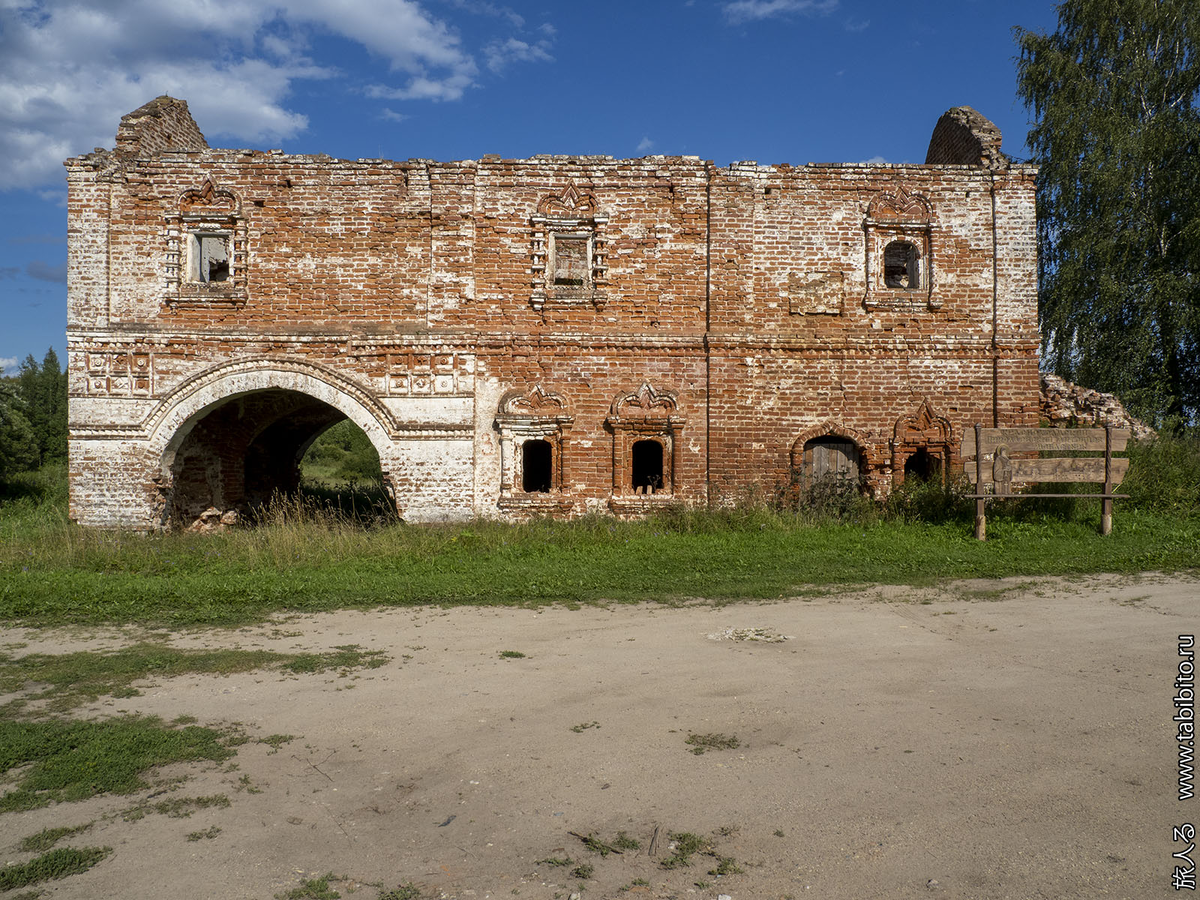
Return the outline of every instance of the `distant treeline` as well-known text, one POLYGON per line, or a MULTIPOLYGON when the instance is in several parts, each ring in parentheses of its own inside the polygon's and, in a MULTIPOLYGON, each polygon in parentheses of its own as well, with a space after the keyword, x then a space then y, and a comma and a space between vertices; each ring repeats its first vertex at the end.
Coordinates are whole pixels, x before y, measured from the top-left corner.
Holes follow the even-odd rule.
POLYGON ((37 469, 44 464, 65 461, 67 454, 67 377, 54 350, 50 347, 40 363, 30 354, 21 364, 17 375, 0 379, 0 476, 15 472, 37 469))

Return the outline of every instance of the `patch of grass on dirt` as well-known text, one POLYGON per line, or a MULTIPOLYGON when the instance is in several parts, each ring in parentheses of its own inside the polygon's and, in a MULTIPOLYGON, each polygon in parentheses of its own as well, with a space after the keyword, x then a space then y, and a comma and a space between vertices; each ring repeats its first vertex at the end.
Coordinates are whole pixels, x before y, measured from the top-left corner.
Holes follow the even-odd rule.
POLYGON ((35 834, 27 836, 20 841, 18 848, 20 852, 31 853, 41 853, 49 850, 62 839, 82 832, 91 828, 93 823, 89 822, 78 826, 49 828, 35 834))
POLYGON ((743 874, 744 870, 738 865, 733 857, 729 857, 717 856, 718 863, 715 868, 708 871, 709 876, 720 877, 735 874, 743 874))
POLYGON ((280 668, 295 674, 313 674, 332 670, 336 670, 344 674, 355 668, 365 668, 372 669, 382 667, 390 660, 382 651, 368 651, 355 644, 336 646, 333 652, 321 653, 286 654, 290 658, 280 661, 280 668))
POLYGON ((296 674, 312 674, 334 669, 344 672, 360 667, 375 668, 386 664, 388 659, 382 651, 363 651, 355 645, 340 646, 327 653, 279 653, 263 650, 186 650, 155 643, 142 643, 110 652, 83 651, 58 655, 34 654, 15 656, 0 653, 0 691, 17 692, 30 685, 43 686, 36 698, 49 701, 50 709, 63 711, 106 695, 124 697, 137 695, 128 686, 134 681, 147 678, 168 678, 188 674, 214 674, 225 675, 262 669, 278 668, 296 674))
POLYGON ((632 838, 624 831, 619 831, 616 838, 611 842, 616 849, 624 851, 640 849, 640 842, 632 838))
POLYGON ((692 856, 699 852, 707 851, 710 843, 695 833, 687 832, 674 832, 669 834, 669 838, 673 845, 672 855, 661 860, 660 867, 670 870, 690 865, 692 856))
POLYGON ((400 886, 395 889, 380 894, 377 900, 421 900, 422 895, 419 889, 414 885, 410 883, 409 884, 400 886))
POLYGON ((335 877, 330 873, 319 878, 302 880, 300 886, 285 893, 274 894, 276 900, 340 900, 340 893, 330 888, 329 881, 335 877))
MULTIPOLYGON (((287 734, 273 734, 263 738, 259 739, 257 743, 269 745, 272 749, 268 755, 278 753, 283 744, 293 741, 295 739, 293 735, 287 734)), ((248 776, 242 776, 246 779, 245 784, 249 784, 248 776)))
POLYGON ((16 770, 16 788, 0 796, 0 812, 27 810, 58 802, 78 801, 103 793, 128 794, 148 786, 141 776, 150 768, 176 762, 203 760, 222 761, 233 755, 217 730, 195 726, 170 728, 157 717, 129 716, 94 722, 57 720, 41 721, 0 721, 0 775, 16 770))
POLYGON ((503 659, 521 659, 526 658, 526 654, 519 651, 509 650, 505 650, 499 652, 499 657, 503 659))
POLYGON ((692 747, 690 752, 696 755, 702 755, 709 750, 724 750, 735 749, 740 746, 740 741, 736 736, 719 733, 697 734, 691 732, 684 742, 692 747))
POLYGON ((589 723, 581 723, 571 727, 570 730, 575 733, 581 733, 586 730, 601 727, 597 721, 593 721, 589 723))
POLYGON ((86 871, 107 857, 112 851, 110 847, 62 848, 53 850, 25 863, 0 867, 0 892, 13 890, 47 881, 60 879, 86 871))
POLYGON ((154 803, 143 803, 124 811, 121 816, 127 821, 138 821, 151 812, 174 818, 189 818, 195 810, 211 808, 227 808, 231 805, 227 795, 221 794, 208 796, 172 798, 154 803))
POLYGON ((187 835, 187 841, 194 842, 206 839, 212 839, 218 836, 222 830, 219 826, 214 825, 207 830, 192 832, 187 835))

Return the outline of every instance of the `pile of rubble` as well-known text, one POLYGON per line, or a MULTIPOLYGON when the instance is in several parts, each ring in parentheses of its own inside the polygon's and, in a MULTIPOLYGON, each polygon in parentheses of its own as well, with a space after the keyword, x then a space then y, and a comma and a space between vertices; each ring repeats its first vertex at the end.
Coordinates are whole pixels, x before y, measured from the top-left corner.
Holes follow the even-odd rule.
POLYGON ((1157 433, 1151 427, 1130 415, 1114 395, 1079 386, 1053 374, 1042 373, 1040 377, 1041 397, 1041 417, 1053 426, 1079 425, 1084 426, 1111 426, 1130 429, 1133 439, 1153 438, 1157 433))

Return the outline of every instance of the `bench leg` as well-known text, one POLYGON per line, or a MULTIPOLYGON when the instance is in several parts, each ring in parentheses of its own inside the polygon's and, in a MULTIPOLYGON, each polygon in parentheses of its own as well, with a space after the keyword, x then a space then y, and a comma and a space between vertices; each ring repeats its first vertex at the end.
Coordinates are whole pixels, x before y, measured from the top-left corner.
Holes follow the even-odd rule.
POLYGON ((975 538, 981 541, 986 540, 986 529, 985 500, 981 499, 977 499, 976 504, 975 533, 975 538))
POLYGON ((1101 535, 1109 535, 1112 531, 1112 498, 1106 498, 1102 500, 1102 508, 1101 535))

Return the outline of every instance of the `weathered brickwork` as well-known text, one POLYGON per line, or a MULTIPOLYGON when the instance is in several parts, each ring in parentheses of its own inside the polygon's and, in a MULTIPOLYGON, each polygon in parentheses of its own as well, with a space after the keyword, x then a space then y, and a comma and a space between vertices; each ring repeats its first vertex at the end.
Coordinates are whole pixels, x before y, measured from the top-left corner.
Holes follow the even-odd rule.
POLYGON ((909 473, 948 468, 970 424, 1033 425, 1038 415, 1034 169, 999 155, 999 135, 978 113, 955 111, 933 142, 956 146, 928 165, 716 166, 691 157, 543 157, 452 162, 360 160, 208 148, 182 101, 161 97, 122 120, 116 148, 68 160, 71 511, 84 524, 159 527, 225 518, 296 481, 298 459, 321 430, 348 416, 371 437, 401 515, 412 521, 609 511, 631 516, 664 504, 730 503, 818 473, 828 457, 881 496, 909 473))

